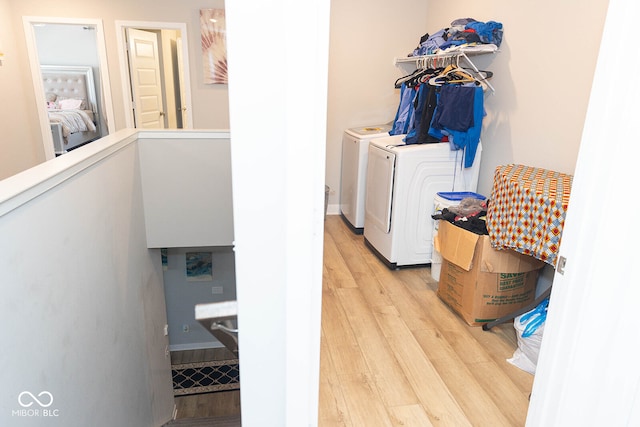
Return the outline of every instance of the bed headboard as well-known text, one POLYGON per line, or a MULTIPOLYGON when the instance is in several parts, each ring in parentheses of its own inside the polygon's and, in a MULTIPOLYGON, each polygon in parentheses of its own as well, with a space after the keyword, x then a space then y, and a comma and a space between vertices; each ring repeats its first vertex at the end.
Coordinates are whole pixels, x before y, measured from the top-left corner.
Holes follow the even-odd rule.
POLYGON ((81 99, 86 102, 86 109, 91 110, 97 114, 97 102, 92 68, 89 66, 70 66, 42 65, 41 68, 45 95, 45 99, 49 98, 50 94, 54 94, 58 97, 66 98, 81 99))

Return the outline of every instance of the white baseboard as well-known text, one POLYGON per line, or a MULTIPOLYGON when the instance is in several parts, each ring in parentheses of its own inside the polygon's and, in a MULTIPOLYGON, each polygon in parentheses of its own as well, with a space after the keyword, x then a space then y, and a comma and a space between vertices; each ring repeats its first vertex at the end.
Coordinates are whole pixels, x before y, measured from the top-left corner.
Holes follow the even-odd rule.
POLYGON ((339 215, 340 213, 340 205, 338 204, 329 204, 327 207, 327 215, 339 215))
POLYGON ((175 351, 196 350, 200 349, 221 348, 225 346, 217 341, 215 342, 196 343, 180 344, 175 344, 169 346, 170 351, 175 351))

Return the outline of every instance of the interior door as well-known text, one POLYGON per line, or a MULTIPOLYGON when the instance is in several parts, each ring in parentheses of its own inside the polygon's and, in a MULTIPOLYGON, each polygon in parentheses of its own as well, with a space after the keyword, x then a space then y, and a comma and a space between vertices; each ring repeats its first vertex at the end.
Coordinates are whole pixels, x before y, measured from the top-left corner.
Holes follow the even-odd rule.
POLYGON ((180 92, 179 91, 180 101, 179 111, 180 121, 180 128, 187 128, 188 119, 187 115, 188 113, 186 105, 186 95, 184 77, 185 73, 184 68, 183 48, 182 43, 182 37, 178 37, 176 41, 177 49, 177 53, 178 73, 180 92))
POLYGON ((157 37, 155 33, 131 28, 127 28, 128 54, 133 102, 135 128, 165 128, 163 105, 163 93, 157 37))

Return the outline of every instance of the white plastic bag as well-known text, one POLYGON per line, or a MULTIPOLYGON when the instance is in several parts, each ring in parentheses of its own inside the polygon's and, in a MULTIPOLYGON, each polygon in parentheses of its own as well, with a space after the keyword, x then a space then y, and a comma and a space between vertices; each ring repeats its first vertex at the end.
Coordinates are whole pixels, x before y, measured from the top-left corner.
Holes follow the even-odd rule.
POLYGON ((514 326, 517 335, 518 347, 511 358, 506 360, 517 367, 531 374, 535 374, 540 347, 544 331, 544 327, 548 303, 548 299, 545 299, 533 310, 515 318, 514 321, 514 326))

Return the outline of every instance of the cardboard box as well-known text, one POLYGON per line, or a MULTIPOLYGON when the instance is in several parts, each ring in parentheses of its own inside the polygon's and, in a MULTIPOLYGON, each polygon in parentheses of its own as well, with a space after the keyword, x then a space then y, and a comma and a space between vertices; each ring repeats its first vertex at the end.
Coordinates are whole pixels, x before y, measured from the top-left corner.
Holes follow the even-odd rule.
POLYGON ((491 247, 489 236, 472 233, 445 221, 441 221, 436 244, 443 258, 437 295, 470 325, 481 325, 509 314, 533 302, 538 274, 544 263, 530 256, 521 254, 509 249, 497 250, 491 247))

